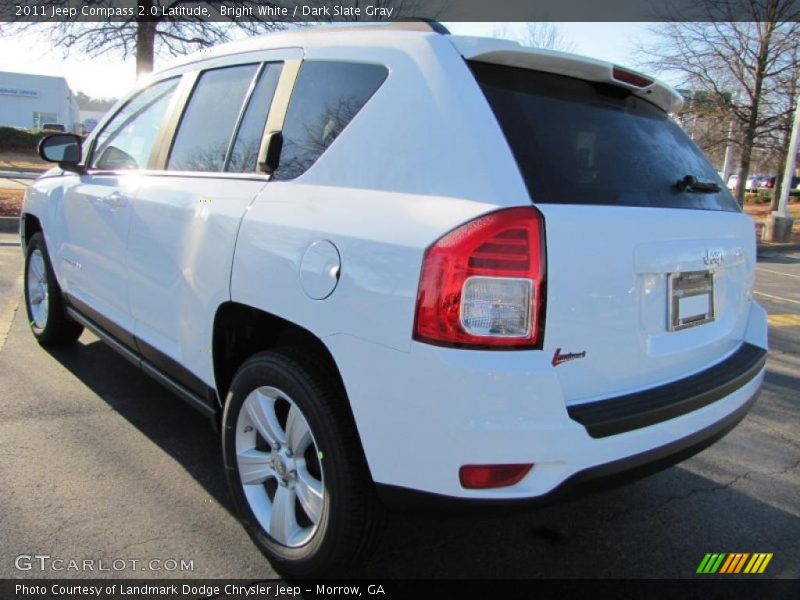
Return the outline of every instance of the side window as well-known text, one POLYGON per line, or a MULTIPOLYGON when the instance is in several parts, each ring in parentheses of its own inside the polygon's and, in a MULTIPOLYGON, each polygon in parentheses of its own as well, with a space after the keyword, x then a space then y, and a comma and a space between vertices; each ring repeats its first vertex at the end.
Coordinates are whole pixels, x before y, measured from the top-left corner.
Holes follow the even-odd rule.
POLYGON ((155 84, 140 93, 132 99, 115 115, 96 139, 92 168, 106 170, 135 169, 145 169, 163 117, 180 78, 173 78, 155 84))
POLYGON ((288 180, 297 177, 308 169, 337 137, 384 81, 388 73, 384 66, 366 64, 322 61, 308 61, 303 63, 292 95, 283 129, 283 146, 278 167, 272 179, 288 180))
POLYGON ((258 67, 257 63, 239 66, 222 68, 205 71, 199 78, 180 123, 167 164, 167 169, 183 171, 206 171, 217 172, 223 170, 227 152, 245 97, 258 67))
POLYGON ((283 63, 266 63, 260 76, 238 130, 226 170, 230 172, 254 172, 270 106, 278 83, 283 63))

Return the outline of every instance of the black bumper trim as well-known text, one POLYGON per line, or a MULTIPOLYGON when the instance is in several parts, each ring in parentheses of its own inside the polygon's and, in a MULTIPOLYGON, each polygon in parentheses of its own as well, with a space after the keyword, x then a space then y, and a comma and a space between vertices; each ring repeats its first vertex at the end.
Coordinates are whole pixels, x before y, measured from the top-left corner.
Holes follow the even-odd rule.
POLYGON ((580 471, 571 476, 547 494, 532 498, 494 499, 454 497, 385 484, 377 484, 376 489, 381 500, 391 508, 406 510, 441 510, 478 509, 485 511, 523 508, 567 500, 587 493, 611 488, 637 480, 681 462, 707 448, 722 438, 741 422, 755 403, 760 393, 760 387, 745 403, 722 419, 686 437, 648 451, 580 471))
POLYGON ((656 424, 699 409, 731 394, 751 381, 764 367, 767 357, 767 350, 745 342, 735 353, 721 362, 689 377, 653 388, 621 396, 567 407, 567 412, 571 418, 584 426, 591 437, 602 438, 656 424))

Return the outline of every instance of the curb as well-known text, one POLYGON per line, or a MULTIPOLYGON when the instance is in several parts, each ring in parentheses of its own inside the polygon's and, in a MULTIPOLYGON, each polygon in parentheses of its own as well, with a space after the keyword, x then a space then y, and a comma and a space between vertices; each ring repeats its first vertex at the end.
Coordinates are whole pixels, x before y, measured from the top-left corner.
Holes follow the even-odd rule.
POLYGON ((800 242, 789 242, 791 243, 768 244, 757 244, 757 257, 768 257, 787 252, 791 252, 800 250, 800 242))
POLYGON ((22 172, 4 171, 0 171, 0 178, 7 179, 16 179, 35 180, 43 173, 39 172, 22 172))
POLYGON ((40 174, 49 169, 47 168, 44 169, 32 167, 24 167, 14 166, 11 170, 22 173, 27 173, 40 174))
POLYGON ((0 217, 0 233, 19 233, 19 227, 20 219, 16 217, 0 217))

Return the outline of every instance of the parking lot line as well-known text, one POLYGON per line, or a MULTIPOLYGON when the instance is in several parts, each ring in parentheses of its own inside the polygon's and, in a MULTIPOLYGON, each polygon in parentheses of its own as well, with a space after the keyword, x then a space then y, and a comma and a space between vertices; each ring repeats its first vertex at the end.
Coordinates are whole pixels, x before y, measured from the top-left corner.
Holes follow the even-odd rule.
POLYGON ((757 291, 752 292, 757 295, 777 301, 782 302, 786 302, 800 305, 800 301, 773 295, 757 291))
POLYGON ((771 269, 767 269, 762 267, 757 267, 758 271, 776 274, 788 277, 800 279, 800 275, 792 274, 787 273, 771 269))
POLYGON ((774 315, 769 315, 768 318, 769 326, 774 327, 800 327, 800 314, 776 314, 774 315))
POLYGON ((11 289, 10 298, 0 308, 0 352, 3 349, 18 308, 21 293, 22 279, 21 274, 14 283, 11 289))

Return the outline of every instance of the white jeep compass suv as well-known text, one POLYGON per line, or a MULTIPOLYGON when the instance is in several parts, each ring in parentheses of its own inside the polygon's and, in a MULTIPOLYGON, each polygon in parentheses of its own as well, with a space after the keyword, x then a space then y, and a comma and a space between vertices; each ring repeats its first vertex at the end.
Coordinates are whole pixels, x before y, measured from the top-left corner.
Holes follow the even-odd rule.
POLYGON ((287 32, 217 47, 160 72, 119 102, 86 141, 62 132, 42 141, 41 156, 60 164, 29 187, 22 214, 26 305, 32 331, 42 345, 74 343, 85 327, 214 421, 220 427, 226 474, 241 522, 260 549, 284 574, 316 574, 364 552, 375 534, 383 505, 434 500, 477 504, 545 499, 586 482, 663 467, 698 451, 728 432, 751 409, 763 380, 767 343, 766 312, 752 300, 755 258, 754 229, 700 150, 668 116, 681 102, 674 91, 653 79, 604 62, 497 40, 447 35, 439 26, 403 25, 287 32))

